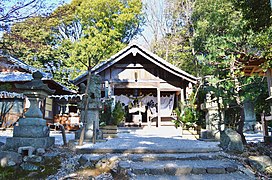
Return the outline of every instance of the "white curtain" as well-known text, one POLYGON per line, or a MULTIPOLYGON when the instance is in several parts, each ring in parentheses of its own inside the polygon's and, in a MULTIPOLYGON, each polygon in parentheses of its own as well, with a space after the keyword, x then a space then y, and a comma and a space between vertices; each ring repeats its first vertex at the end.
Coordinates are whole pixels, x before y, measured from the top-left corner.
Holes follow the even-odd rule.
POLYGON ((132 100, 128 97, 124 95, 119 95, 121 96, 115 96, 115 101, 118 102, 119 100, 120 103, 124 103, 126 107, 131 101, 132 100))
POLYGON ((162 97, 161 98, 161 116, 165 117, 169 117, 171 114, 173 109, 174 101, 174 93, 173 95, 162 97))
MULTIPOLYGON (((175 95, 173 94, 169 96, 162 96, 161 99, 161 116, 165 117, 169 117, 171 114, 173 110, 174 100, 175 95)), ((149 106, 150 110, 154 116, 157 112, 157 97, 156 97, 152 95, 149 95, 142 98, 139 98, 139 102, 140 102, 145 106, 149 106)), ((130 98, 124 95, 119 95, 121 96, 115 96, 115 101, 117 102, 119 101, 127 106, 131 101, 132 103, 134 99, 132 98, 130 98)))

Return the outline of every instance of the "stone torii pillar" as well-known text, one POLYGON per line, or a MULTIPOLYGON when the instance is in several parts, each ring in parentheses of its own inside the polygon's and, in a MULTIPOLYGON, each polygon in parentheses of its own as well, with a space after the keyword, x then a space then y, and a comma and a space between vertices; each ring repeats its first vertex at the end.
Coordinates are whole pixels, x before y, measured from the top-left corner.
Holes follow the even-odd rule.
POLYGON ((47 148, 54 145, 55 139, 54 137, 49 137, 49 133, 50 131, 46 124, 46 120, 43 119, 43 115, 39 107, 39 102, 45 98, 50 94, 52 94, 56 91, 51 89, 45 84, 41 80, 43 76, 38 70, 37 72, 33 73, 33 80, 24 84, 15 84, 16 88, 22 90, 24 95, 27 96, 30 102, 30 106, 28 110, 24 115, 24 118, 19 118, 19 125, 14 127, 13 133, 13 137, 7 138, 6 145, 6 149, 12 149, 16 150, 20 147, 27 146, 31 146, 35 148, 47 148))

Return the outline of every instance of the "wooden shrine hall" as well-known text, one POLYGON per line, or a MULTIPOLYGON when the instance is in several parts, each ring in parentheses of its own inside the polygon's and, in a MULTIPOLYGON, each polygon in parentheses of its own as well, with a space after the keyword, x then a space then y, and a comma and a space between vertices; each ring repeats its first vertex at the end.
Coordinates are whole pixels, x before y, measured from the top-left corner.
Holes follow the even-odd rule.
MULTIPOLYGON (((197 83, 197 78, 190 74, 176 67, 144 48, 136 44, 131 44, 105 61, 92 68, 90 73, 100 75, 102 80, 101 91, 102 97, 106 97, 108 96, 116 100, 115 102, 120 101, 124 107, 127 113, 126 120, 126 124, 140 124, 145 125, 149 123, 156 126, 167 125, 175 125, 170 121, 174 119, 173 111, 177 106, 179 101, 185 101, 192 91, 192 86, 197 83)), ((86 84, 87 72, 86 72, 74 80, 74 84, 78 86, 82 83, 86 84)))

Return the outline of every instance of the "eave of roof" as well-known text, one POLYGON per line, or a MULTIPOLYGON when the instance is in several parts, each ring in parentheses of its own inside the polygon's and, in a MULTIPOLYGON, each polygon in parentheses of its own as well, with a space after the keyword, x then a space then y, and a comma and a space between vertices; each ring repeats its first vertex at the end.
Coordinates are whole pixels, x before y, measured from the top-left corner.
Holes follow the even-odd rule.
POLYGON ((8 55, 4 55, 0 54, 0 57, 2 57, 6 59, 8 61, 12 63, 22 69, 26 71, 27 72, 0 72, 0 82, 24 82, 33 80, 32 73, 39 71, 43 74, 43 76, 42 80, 49 81, 58 86, 64 91, 73 94, 77 93, 73 90, 68 89, 68 88, 60 83, 59 83, 52 79, 52 75, 50 73, 46 73, 32 66, 28 65, 20 60, 8 55))
POLYGON ((51 79, 47 79, 44 81, 48 81, 60 87, 62 91, 65 91, 72 94, 76 94, 77 92, 73 90, 68 89, 68 88, 60 83, 55 81, 51 79))
POLYGON ((35 73, 33 72, 39 71, 44 75, 42 76, 48 79, 53 77, 52 76, 50 73, 46 73, 34 67, 29 65, 22 61, 9 55, 6 55, 0 54, 0 57, 4 58, 8 61, 12 63, 16 66, 16 65, 22 69, 30 73, 35 73))
MULTIPOLYGON (((27 81, 31 81, 33 79, 32 74, 24 72, 1 72, 0 75, 0 82, 10 82, 27 81)), ((49 78, 45 77, 43 78, 41 79, 44 80, 48 79, 49 78)))
MULTIPOLYGON (((32 80, 33 79, 32 74, 23 72, 12 72, 7 73, 0 73, 0 82, 5 83, 23 82, 28 82, 32 80)), ((64 91, 68 93, 75 94, 76 92, 76 91, 68 89, 67 87, 51 79, 46 78, 42 78, 43 81, 46 81, 51 83, 57 86, 63 91, 64 91)))

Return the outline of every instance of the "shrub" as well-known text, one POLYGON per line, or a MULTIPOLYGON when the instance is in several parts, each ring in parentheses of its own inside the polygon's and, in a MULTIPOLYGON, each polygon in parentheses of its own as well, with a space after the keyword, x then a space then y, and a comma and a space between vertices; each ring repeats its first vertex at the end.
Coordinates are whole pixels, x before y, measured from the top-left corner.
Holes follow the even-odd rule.
POLYGON ((112 114, 113 122, 112 120, 113 125, 117 125, 121 123, 123 121, 125 116, 125 112, 123 108, 121 103, 119 102, 117 102, 113 111, 112 114))

